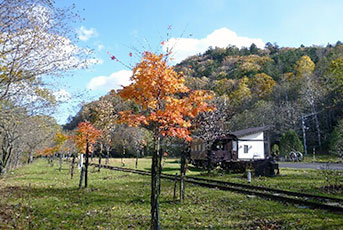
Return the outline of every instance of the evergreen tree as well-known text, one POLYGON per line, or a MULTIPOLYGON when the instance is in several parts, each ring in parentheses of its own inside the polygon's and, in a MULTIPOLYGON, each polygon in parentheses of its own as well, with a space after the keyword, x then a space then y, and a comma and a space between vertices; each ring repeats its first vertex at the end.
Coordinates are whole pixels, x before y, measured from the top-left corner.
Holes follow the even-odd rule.
POLYGON ((294 130, 289 130, 283 134, 282 135, 280 141, 280 151, 283 156, 287 154, 292 151, 296 151, 303 152, 304 150, 304 149, 303 145, 298 137, 298 136, 294 130))
POLYGON ((329 149, 329 153, 341 156, 343 155, 343 119, 341 119, 336 126, 332 132, 330 136, 329 149))

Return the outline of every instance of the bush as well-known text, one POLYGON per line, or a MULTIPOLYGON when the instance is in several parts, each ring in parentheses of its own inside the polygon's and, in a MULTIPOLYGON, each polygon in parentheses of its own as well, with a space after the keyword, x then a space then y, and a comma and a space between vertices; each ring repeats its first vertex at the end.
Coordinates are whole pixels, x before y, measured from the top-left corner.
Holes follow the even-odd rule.
POLYGON ((329 152, 330 154, 334 154, 338 156, 342 156, 343 152, 343 119, 342 119, 338 121, 338 123, 330 135, 329 146, 329 152))
POLYGON ((304 149, 303 145, 298 136, 294 130, 290 130, 282 134, 280 141, 280 152, 283 157, 292 151, 298 151, 303 153, 304 149))

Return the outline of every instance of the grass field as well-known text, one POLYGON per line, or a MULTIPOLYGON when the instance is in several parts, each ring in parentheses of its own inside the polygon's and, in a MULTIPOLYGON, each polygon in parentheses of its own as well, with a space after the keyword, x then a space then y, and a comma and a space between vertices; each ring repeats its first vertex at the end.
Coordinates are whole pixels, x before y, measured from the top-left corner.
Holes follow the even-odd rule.
POLYGON ((333 163, 341 163, 341 158, 335 155, 325 154, 316 154, 314 158, 312 154, 308 154, 310 155, 304 156, 304 162, 317 162, 324 163, 328 162, 333 163))
MULTIPOLYGON (((69 169, 69 164, 65 163, 60 173, 56 162, 54 167, 50 167, 45 160, 37 160, 34 164, 25 166, 11 172, 0 178, 0 229, 149 229, 150 213, 150 178, 145 176, 117 172, 104 169, 99 173, 91 167, 89 178, 89 188, 78 190, 79 173, 78 169, 74 178, 70 180, 69 169)), ((343 229, 343 221, 342 214, 334 214, 326 211, 310 209, 230 192, 204 188, 186 184, 186 201, 181 204, 173 199, 173 182, 162 179, 160 203, 161 221, 162 229, 343 229)), ((285 187, 286 181, 304 173, 289 170, 284 172, 285 177, 273 178, 255 178, 252 183, 279 184, 285 187)), ((177 160, 173 159, 164 163, 165 172, 176 173, 178 168, 177 160)), ((221 175, 217 172, 211 177, 220 177, 226 180, 230 179, 240 181, 246 180, 240 175, 221 175)), ((138 168, 149 169, 150 159, 140 159, 138 168)), ((134 160, 125 159, 126 167, 134 167, 134 160)), ((300 187, 294 178, 288 182, 288 186, 300 187)), ((203 173, 191 168, 189 174, 199 175, 203 173)), ((121 164, 120 159, 114 159, 109 162, 113 165, 121 164)))
MULTIPOLYGON (((343 198, 343 192, 333 193, 328 193, 324 190, 322 188, 332 181, 327 181, 334 178, 328 178, 327 171, 303 169, 294 169, 282 168, 279 175, 276 177, 255 177, 253 176, 251 184, 256 185, 265 186, 302 192, 343 198)), ((190 165, 188 165, 187 175, 216 179, 226 181, 242 183, 247 183, 247 176, 242 173, 228 173, 224 172, 220 169, 217 169, 208 174, 206 170, 200 170, 190 165)), ((163 162, 163 173, 175 175, 176 173, 180 174, 179 159, 169 159, 163 162)), ((146 170, 150 170, 150 166, 151 162, 150 159, 139 159, 138 169, 146 170)), ((135 159, 124 159, 125 167, 131 168, 135 168, 135 159)), ((331 177, 337 177, 340 179, 336 182, 343 184, 343 172, 335 171, 331 177)), ((111 159, 109 164, 113 166, 122 166, 121 159, 111 159)), ((93 160, 94 164, 98 162, 98 160, 93 160)))

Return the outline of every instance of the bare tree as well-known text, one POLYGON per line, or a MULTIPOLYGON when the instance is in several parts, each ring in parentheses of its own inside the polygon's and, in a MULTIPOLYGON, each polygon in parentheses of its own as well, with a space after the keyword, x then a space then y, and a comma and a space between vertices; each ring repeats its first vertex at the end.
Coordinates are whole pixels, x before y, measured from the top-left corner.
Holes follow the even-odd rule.
POLYGON ((85 67, 88 61, 86 58, 89 54, 89 50, 82 49, 75 45, 75 33, 69 27, 71 21, 75 21, 76 16, 72 8, 66 9, 56 8, 51 0, 19 0, 15 1, 9 0, 1 0, 0 5, 0 100, 9 98, 30 85, 42 76, 53 75, 58 75, 67 70, 75 68, 85 67))

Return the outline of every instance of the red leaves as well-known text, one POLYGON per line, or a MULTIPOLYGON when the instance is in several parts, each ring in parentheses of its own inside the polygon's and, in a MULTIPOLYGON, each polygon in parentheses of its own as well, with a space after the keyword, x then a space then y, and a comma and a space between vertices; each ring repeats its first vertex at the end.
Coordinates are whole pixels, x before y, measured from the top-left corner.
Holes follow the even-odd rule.
POLYGON ((133 75, 131 78, 132 83, 128 86, 119 91, 118 95, 124 99, 133 100, 143 108, 142 114, 132 114, 132 111, 124 111, 120 112, 120 123, 126 123, 131 126, 145 125, 161 134, 180 138, 189 141, 191 140, 189 128, 191 127, 190 118, 194 118, 198 113, 213 110, 206 101, 210 100, 213 97, 205 91, 193 91, 189 93, 189 89, 184 84, 185 81, 181 74, 174 71, 173 67, 168 66, 166 60, 166 55, 161 54, 157 55, 150 52, 145 52, 141 62, 137 64, 133 70, 133 75), (180 94, 184 95, 189 94, 181 99, 180 94))
POLYGON ((129 55, 131 58, 133 56, 132 52, 130 52, 129 55))
POLYGON ((116 60, 116 58, 113 54, 111 57, 111 60, 116 60))
POLYGON ((73 138, 79 150, 84 153, 86 152, 86 149, 87 141, 90 145, 90 149, 92 146, 92 144, 95 144, 98 138, 99 139, 102 135, 102 131, 96 129, 93 125, 88 122, 80 122, 76 130, 76 134, 73 138))

